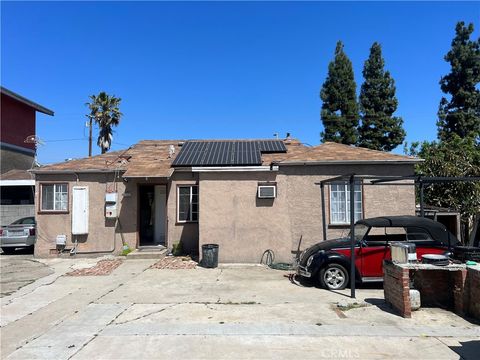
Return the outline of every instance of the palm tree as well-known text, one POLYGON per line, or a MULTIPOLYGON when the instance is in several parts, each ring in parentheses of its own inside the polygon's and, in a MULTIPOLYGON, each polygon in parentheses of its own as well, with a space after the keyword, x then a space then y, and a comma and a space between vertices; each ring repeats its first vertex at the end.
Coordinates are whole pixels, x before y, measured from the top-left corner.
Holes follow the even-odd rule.
POLYGON ((113 133, 112 126, 118 126, 122 115, 119 109, 121 98, 117 98, 109 95, 105 92, 101 92, 97 95, 93 95, 89 96, 91 101, 85 104, 89 107, 90 113, 86 116, 90 119, 89 152, 89 156, 91 156, 92 146, 92 119, 99 125, 99 133, 97 141, 97 145, 101 148, 101 153, 103 154, 109 150, 111 146, 113 137, 113 133))

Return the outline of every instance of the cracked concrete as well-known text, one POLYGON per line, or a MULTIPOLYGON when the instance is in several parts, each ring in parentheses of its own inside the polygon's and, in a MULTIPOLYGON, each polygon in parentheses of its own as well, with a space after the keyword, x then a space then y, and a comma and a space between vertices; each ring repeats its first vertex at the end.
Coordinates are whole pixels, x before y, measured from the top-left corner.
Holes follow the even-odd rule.
POLYGON ((54 271, 44 264, 34 260, 32 255, 15 255, 11 256, 4 255, 0 256, 1 279, 0 283, 1 287, 1 298, 5 297, 43 277, 52 274, 54 271))
POLYGON ((335 293, 311 287, 297 286, 287 279, 284 272, 261 267, 222 266, 216 269, 198 269, 170 270, 149 268, 155 260, 134 260, 125 262, 109 276, 70 277, 61 275, 84 260, 64 260, 50 264, 55 273, 26 286, 2 300, 1 357, 11 359, 54 359, 209 358, 282 358, 297 356, 308 359, 319 358, 415 358, 420 352, 425 359, 474 359, 480 350, 480 331, 478 326, 447 311, 440 309, 422 309, 414 313, 412 319, 403 319, 392 313, 383 301, 383 289, 367 288, 357 290, 358 300, 366 302, 367 306, 346 311, 339 317, 334 305, 348 294, 348 290, 335 293))

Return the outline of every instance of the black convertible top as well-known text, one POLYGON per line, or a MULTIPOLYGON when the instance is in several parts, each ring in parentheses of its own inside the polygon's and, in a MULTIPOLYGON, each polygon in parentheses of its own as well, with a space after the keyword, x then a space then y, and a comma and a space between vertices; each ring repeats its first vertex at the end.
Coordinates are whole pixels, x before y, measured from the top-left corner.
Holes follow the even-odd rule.
POLYGON ((434 239, 443 243, 454 246, 457 245, 458 241, 454 235, 450 233, 444 225, 436 221, 426 218, 405 215, 403 216, 390 216, 370 218, 357 221, 357 224, 363 224, 369 227, 402 227, 407 228, 416 227, 424 229, 430 233, 434 239))

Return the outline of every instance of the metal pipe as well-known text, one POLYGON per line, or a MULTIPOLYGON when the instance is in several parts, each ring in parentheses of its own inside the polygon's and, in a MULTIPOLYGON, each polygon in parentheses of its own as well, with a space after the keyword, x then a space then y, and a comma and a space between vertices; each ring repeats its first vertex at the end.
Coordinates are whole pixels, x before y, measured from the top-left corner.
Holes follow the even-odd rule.
POLYGON ((324 183, 329 183, 337 181, 341 181, 342 180, 344 181, 348 179, 355 174, 349 173, 351 174, 347 174, 334 177, 325 180, 321 180, 320 183, 320 184, 324 183))
POLYGON ((324 185, 322 182, 320 185, 321 190, 321 194, 322 214, 322 223, 323 235, 323 239, 324 241, 327 240, 326 218, 325 200, 325 196, 324 185))
POLYGON ((424 206, 424 184, 422 179, 420 177, 419 179, 419 183, 420 201, 420 214, 422 218, 425 217, 424 206))
POLYGON ((355 193, 355 175, 353 174, 350 178, 350 224, 351 258, 350 278, 351 292, 351 298, 355 298, 355 227, 354 225, 355 219, 354 215, 355 205, 354 197, 355 193))
MULTIPOLYGON (((100 254, 104 253, 106 254, 115 252, 116 248, 116 230, 117 224, 119 221, 119 217, 115 217, 115 223, 113 229, 113 241, 112 248, 108 250, 102 250, 82 251, 78 251, 77 248, 78 244, 76 240, 76 243, 75 248, 70 251, 71 255, 86 254, 100 254)), ((123 239, 123 233, 122 235, 122 241, 123 239)))

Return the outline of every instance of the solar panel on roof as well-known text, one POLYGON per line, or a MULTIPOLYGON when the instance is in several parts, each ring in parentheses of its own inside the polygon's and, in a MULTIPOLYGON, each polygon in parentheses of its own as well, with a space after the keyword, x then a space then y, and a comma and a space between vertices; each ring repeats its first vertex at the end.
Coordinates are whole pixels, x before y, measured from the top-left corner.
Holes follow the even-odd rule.
POLYGON ((287 150, 283 142, 279 140, 240 140, 236 141, 187 141, 182 147, 179 154, 173 162, 171 166, 230 166, 253 165, 262 165, 261 153, 286 152, 287 150))
POLYGON ((262 141, 257 141, 259 145, 260 150, 262 153, 275 152, 286 152, 287 150, 285 145, 283 141, 277 140, 260 140, 262 141))

